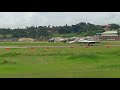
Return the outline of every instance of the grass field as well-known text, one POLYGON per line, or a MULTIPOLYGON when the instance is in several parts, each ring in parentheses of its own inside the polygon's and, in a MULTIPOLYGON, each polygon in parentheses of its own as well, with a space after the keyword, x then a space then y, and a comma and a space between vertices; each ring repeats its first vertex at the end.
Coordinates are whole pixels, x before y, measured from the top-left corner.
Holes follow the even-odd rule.
POLYGON ((10 78, 8 77, 17 78, 15 77, 24 78, 117 78, 119 77, 120 79, 120 46, 114 46, 108 47, 104 45, 120 45, 120 41, 109 42, 107 41, 108 42, 103 42, 102 44, 94 46, 88 47, 84 46, 80 46, 80 44, 75 44, 55 43, 42 43, 36 42, 32 43, 10 42, 0 42, 0 46, 71 46, 71 45, 76 47, 56 48, 52 48, 54 47, 48 48, 10 48, 12 49, 6 48, 0 48, 0 75, 1 79, 3 77, 10 78))
POLYGON ((0 46, 67 46, 72 45, 79 46, 79 44, 68 44, 66 43, 67 44, 63 43, 56 42, 58 43, 48 42, 0 42, 0 46))

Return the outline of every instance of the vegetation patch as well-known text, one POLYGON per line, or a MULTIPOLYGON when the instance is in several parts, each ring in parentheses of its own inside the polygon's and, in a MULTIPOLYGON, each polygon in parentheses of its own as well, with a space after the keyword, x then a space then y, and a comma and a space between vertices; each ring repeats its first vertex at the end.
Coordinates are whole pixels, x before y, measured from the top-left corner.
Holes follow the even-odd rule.
POLYGON ((75 54, 69 57, 68 59, 77 60, 87 60, 88 62, 92 60, 95 61, 101 58, 100 57, 100 56, 96 54, 88 53, 85 53, 76 55, 75 54))
POLYGON ((9 53, 5 53, 0 55, 0 57, 12 57, 21 56, 19 55, 24 56, 61 56, 72 55, 72 53, 71 53, 67 52, 69 53, 65 52, 47 52, 37 53, 39 52, 34 53, 28 52, 29 53, 25 52, 27 53, 21 53, 11 52, 9 53))
POLYGON ((120 56, 120 50, 119 50, 115 52, 114 53, 115 56, 120 56))
POLYGON ((9 60, 3 59, 1 60, 0 61, 0 65, 5 64, 15 64, 17 63, 9 60))
POLYGON ((37 55, 41 56, 61 56, 72 55, 72 53, 42 53, 37 55))
POLYGON ((21 53, 11 52, 9 53, 1 54, 0 57, 14 57, 20 55, 21 55, 21 53))
MULTIPOLYGON (((76 77, 80 78, 85 77, 93 77, 97 78, 106 77, 120 77, 120 51, 119 53, 120 47, 113 47, 109 48, 109 49, 103 46, 104 47, 93 46, 89 48, 82 47, 78 44, 79 45, 75 48, 48 48, 50 49, 42 48, 38 48, 34 50, 31 50, 31 48, 18 48, 14 49, 12 48, 8 51, 3 48, 0 49, 0 77, 36 77, 40 78, 45 77, 76 77)), ((58 43, 43 43, 44 45, 49 46, 50 44, 53 45, 59 46, 62 44, 58 43)), ((34 44, 38 45, 42 45, 40 41, 40 43, 38 42, 36 43, 34 42, 30 44, 32 45, 34 44)), ((10 45, 7 43, 3 44, 6 45, 10 45)), ((66 45, 70 45, 72 44, 67 44, 63 43, 66 45)), ((15 45, 16 43, 11 42, 15 45)), ((18 42, 16 46, 19 45, 18 42)), ((28 44, 29 46, 29 43, 26 43, 26 45, 28 44)), ((22 42, 21 45, 23 44, 24 47, 24 45, 22 42)))
POLYGON ((120 64, 112 64, 108 65, 101 65, 100 68, 105 69, 120 69, 120 64))

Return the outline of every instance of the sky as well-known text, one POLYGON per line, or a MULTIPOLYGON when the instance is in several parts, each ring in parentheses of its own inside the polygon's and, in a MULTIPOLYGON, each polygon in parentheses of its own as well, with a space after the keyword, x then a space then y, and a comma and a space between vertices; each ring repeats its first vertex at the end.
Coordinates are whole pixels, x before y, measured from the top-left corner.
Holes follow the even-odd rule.
POLYGON ((49 26, 47 25, 54 26, 62 26, 66 24, 70 25, 74 25, 81 22, 86 22, 87 24, 87 22, 98 25, 110 24, 112 23, 119 24, 120 26, 120 12, 0 12, 0 28, 25 28, 27 26, 49 26))

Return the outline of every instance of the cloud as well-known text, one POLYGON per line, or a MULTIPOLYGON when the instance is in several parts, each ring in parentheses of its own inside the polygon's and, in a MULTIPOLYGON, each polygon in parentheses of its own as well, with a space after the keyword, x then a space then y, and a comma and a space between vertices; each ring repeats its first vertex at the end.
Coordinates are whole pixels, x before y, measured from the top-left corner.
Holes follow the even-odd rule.
POLYGON ((2 28, 6 27, 15 28, 24 28, 24 27, 33 25, 38 26, 42 26, 49 25, 54 26, 52 25, 57 26, 61 26, 62 24, 62 26, 66 24, 70 25, 75 24, 82 22, 89 22, 95 24, 106 24, 113 23, 120 24, 120 12, 0 12, 0 27, 2 28))

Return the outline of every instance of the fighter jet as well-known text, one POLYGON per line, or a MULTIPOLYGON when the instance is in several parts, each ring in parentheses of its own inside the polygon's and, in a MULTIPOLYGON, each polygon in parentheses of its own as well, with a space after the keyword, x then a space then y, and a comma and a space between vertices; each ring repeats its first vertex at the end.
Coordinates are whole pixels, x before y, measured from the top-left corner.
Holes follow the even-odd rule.
POLYGON ((91 46, 96 43, 100 43, 96 41, 90 40, 78 39, 80 40, 74 40, 67 43, 79 43, 84 44, 88 44, 89 47, 91 44, 91 46))

